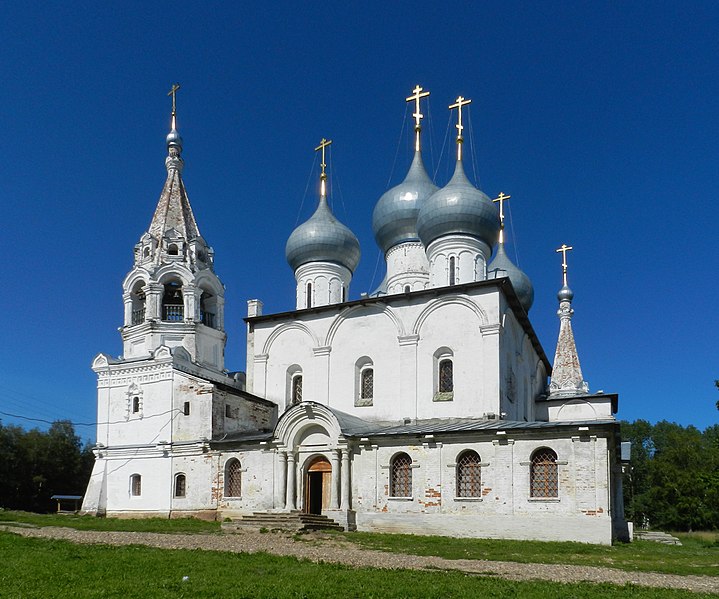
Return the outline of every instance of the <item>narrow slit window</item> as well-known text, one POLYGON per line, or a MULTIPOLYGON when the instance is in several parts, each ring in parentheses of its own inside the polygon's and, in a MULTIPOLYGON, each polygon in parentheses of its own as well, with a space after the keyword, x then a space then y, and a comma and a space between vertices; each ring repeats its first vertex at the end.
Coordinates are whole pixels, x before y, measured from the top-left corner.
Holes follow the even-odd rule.
POLYGON ((302 401, 303 385, 303 376, 300 374, 296 374, 292 379, 292 403, 297 404, 302 401))
POLYGON ((141 496, 141 475, 137 474, 133 474, 131 477, 131 496, 141 496))
POLYGON ((455 271, 456 261, 455 257, 449 257, 449 285, 452 286, 456 284, 456 273, 455 271))
POLYGON ((174 497, 182 498, 186 496, 186 478, 185 474, 177 474, 175 478, 174 493, 174 497))
POLYGON ((439 382, 438 389, 440 393, 446 393, 453 392, 453 363, 451 359, 445 359, 440 360, 438 367, 439 370, 438 375, 438 380, 439 382))

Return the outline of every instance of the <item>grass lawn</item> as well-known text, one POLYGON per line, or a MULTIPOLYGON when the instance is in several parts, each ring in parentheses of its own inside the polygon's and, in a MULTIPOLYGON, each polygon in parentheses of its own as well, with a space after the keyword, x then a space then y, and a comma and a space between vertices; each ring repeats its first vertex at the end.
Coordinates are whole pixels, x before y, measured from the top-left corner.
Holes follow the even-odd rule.
POLYGON ((19 537, 8 533, 0 533, 0 595, 3 599, 92 598, 213 598, 294 598, 373 597, 385 599, 404 597, 429 598, 482 597, 501 598, 530 597, 534 599, 591 598, 633 598, 644 599, 697 598, 710 596, 682 591, 602 584, 562 584, 546 582, 516 582, 451 572, 390 571, 373 569, 357 569, 331 564, 316 564, 291 558, 259 554, 248 555, 194 550, 165 550, 136 546, 117 547, 77 545, 63 541, 19 537))
MULTIPOLYGON (((691 574, 719 576, 719 533, 679 534, 684 546, 670 546, 648 541, 637 541, 630 544, 619 544, 611 547, 577 543, 493 540, 483 539, 461 539, 442 537, 354 532, 356 533, 338 533, 347 540, 369 548, 392 552, 419 555, 432 555, 452 559, 476 559, 539 563, 589 565, 612 567, 632 571, 651 571, 682 575, 691 574)), ((40 526, 63 526, 86 530, 179 533, 215 533, 220 531, 220 523, 190 519, 122 519, 85 516, 42 514, 5 510, 0 510, 0 522, 19 522, 40 526)), ((312 537, 297 535, 298 542, 309 541, 312 537)))
POLYGON ((55 526, 68 527, 83 530, 118 531, 152 532, 165 533, 211 533, 220 531, 220 523, 190 518, 175 519, 159 518, 136 519, 100 518, 92 516, 81 516, 69 514, 39 514, 27 512, 0 509, 0 524, 4 522, 17 522, 39 526, 55 526))
POLYGON ((343 534, 346 539, 366 547, 392 552, 429 556, 438 556, 450 559, 478 559, 551 564, 569 564, 603 566, 632 571, 651 571, 684 575, 691 574, 719 576, 719 535, 712 533, 681 535, 682 546, 665 545, 649 541, 639 541, 611 546, 604 546, 565 542, 552 542, 464 539, 441 537, 356 532, 343 534))

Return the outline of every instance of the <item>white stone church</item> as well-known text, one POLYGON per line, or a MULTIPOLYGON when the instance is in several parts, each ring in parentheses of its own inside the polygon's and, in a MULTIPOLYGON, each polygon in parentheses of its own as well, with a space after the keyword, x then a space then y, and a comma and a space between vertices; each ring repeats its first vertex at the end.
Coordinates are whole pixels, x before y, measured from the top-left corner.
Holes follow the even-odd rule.
POLYGON ((289 311, 264 315, 261 300, 248 300, 246 373, 225 370, 224 287, 214 270, 214 252, 199 232, 182 178, 182 140, 177 131, 173 98, 172 128, 167 138, 167 178, 149 228, 134 248, 134 265, 123 281, 122 357, 99 354, 91 364, 98 377, 98 416, 96 460, 82 510, 107 516, 237 518, 256 513, 300 512, 326 515, 347 529, 515 539, 568 540, 606 544, 627 533, 623 513, 616 394, 590 393, 581 372, 571 327, 573 293, 566 284, 566 249, 564 245, 564 285, 558 294, 560 327, 553 369, 528 318, 534 294, 530 279, 510 261, 503 244, 503 193, 495 203, 466 178, 462 160, 462 108, 468 101, 457 99, 457 158, 454 176, 439 188, 424 169, 420 145, 422 89, 418 86, 408 100, 415 104, 415 153, 405 180, 380 196, 373 213, 373 231, 386 259, 386 276, 376 292, 353 300, 349 286, 360 257, 360 244, 350 229, 336 219, 327 202, 324 150, 330 142, 323 140, 319 201, 313 216, 290 233, 285 253, 297 281, 295 304, 289 311))

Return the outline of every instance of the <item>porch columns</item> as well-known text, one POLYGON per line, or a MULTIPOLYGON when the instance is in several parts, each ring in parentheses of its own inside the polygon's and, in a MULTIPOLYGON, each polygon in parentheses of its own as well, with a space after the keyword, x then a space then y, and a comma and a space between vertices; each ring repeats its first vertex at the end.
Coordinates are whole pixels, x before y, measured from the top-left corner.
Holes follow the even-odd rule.
POLYGON ((295 500, 295 465, 296 459, 293 452, 288 452, 287 455, 286 499, 285 510, 292 511, 296 509, 295 500))
POLYGON ((340 492, 339 483, 340 482, 339 475, 340 464, 338 452, 333 450, 330 451, 331 469, 331 481, 330 504, 330 509, 335 510, 339 510, 339 490, 340 492))
POLYGON ((278 483, 277 497, 276 506, 284 505, 286 499, 287 467, 287 452, 279 452, 278 483))
POLYGON ((350 472, 349 449, 344 448, 341 450, 342 456, 341 479, 341 504, 340 509, 345 510, 349 510, 351 506, 350 505, 350 472))

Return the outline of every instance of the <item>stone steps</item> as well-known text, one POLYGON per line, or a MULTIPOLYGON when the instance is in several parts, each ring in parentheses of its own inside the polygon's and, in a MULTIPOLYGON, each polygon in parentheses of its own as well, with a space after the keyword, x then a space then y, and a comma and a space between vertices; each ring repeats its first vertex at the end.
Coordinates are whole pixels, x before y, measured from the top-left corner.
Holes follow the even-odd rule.
POLYGON ((677 538, 664 532, 657 531, 634 530, 634 540, 646 540, 672 545, 682 545, 681 541, 677 538))
POLYGON ((317 530, 332 530, 343 531, 344 529, 340 524, 324 515, 307 514, 296 511, 287 513, 258 512, 227 522, 223 522, 221 526, 222 530, 228 532, 236 532, 243 529, 248 530, 266 529, 271 530, 280 530, 292 532, 305 532, 317 530))

